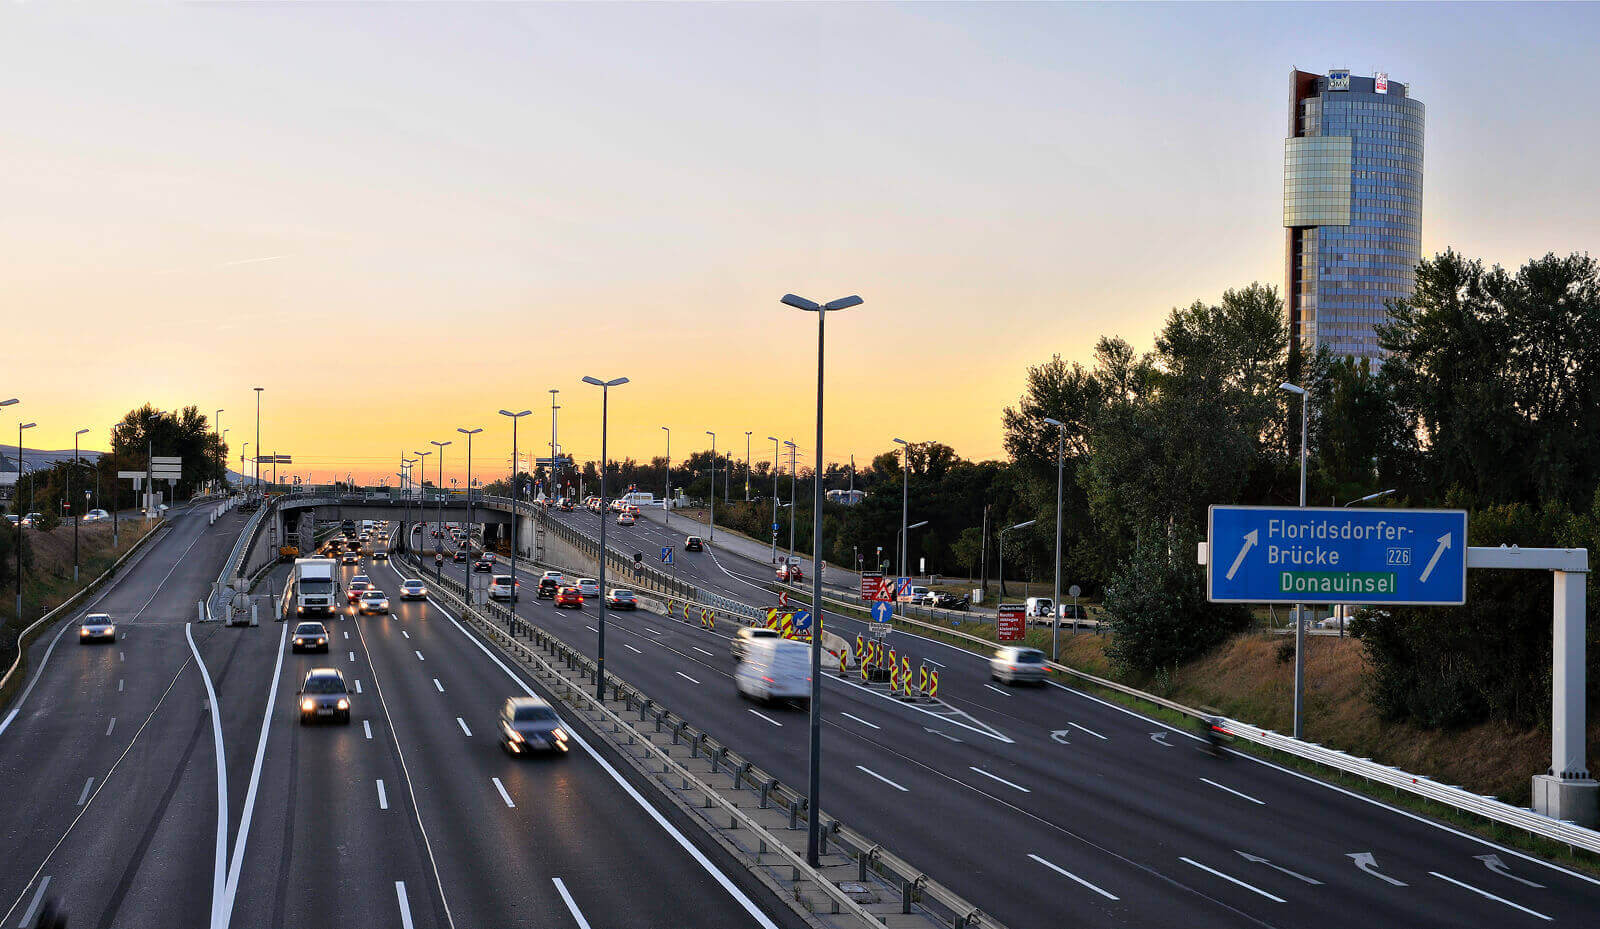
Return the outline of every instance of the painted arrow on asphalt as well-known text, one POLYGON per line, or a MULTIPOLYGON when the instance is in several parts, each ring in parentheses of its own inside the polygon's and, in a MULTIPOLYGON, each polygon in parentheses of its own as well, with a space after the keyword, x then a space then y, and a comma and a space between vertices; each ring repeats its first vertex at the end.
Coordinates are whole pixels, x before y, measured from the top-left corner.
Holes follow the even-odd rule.
POLYGON ((1151 740, 1166 747, 1175 747, 1165 741, 1166 732, 1155 732, 1150 735, 1151 740))
POLYGON ((1249 550, 1258 543, 1259 530, 1253 530, 1243 536, 1245 543, 1236 556, 1225 576, 1227 580, 1232 580, 1249 550))
POLYGON ((1299 880, 1312 885, 1322 885, 1321 881, 1298 873, 1274 864, 1267 859, 1238 850, 1235 852, 1246 860, 1254 863, 1263 864, 1268 867, 1299 880))
POLYGON ((1360 870, 1369 875, 1384 881, 1392 885, 1401 887, 1408 886, 1406 883, 1378 872, 1374 855, 1368 851, 1363 853, 1349 853, 1345 856, 1352 859, 1360 870))
POLYGON ((1452 533, 1446 533, 1437 540, 1439 544, 1420 576, 1420 582, 1426 583, 1444 551, 1451 547, 1452 533))
POLYGON ((1055 730, 1051 732, 1051 739, 1059 744, 1070 744, 1068 737, 1070 734, 1070 730, 1055 730))
POLYGON ((1534 888, 1544 888, 1544 885, 1519 877, 1511 873, 1509 869, 1495 853, 1486 855, 1474 856, 1476 860, 1482 861, 1488 869, 1504 877, 1534 888))

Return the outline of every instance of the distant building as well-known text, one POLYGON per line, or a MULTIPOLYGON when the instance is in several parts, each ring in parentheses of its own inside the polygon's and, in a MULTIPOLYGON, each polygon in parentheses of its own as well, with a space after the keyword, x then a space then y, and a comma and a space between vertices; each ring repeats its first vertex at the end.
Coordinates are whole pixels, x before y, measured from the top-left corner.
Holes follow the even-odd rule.
POLYGON ((1285 300, 1292 342, 1314 351, 1325 344, 1336 356, 1381 358, 1374 327, 1388 318, 1386 303, 1412 296, 1420 250, 1423 173, 1424 106, 1404 86, 1382 74, 1364 78, 1337 68, 1324 75, 1292 70, 1288 134, 1284 149, 1283 225, 1287 230, 1285 300))
POLYGON ((859 503, 865 498, 865 492, 861 490, 841 490, 834 489, 825 491, 827 502, 845 505, 854 505, 859 503))

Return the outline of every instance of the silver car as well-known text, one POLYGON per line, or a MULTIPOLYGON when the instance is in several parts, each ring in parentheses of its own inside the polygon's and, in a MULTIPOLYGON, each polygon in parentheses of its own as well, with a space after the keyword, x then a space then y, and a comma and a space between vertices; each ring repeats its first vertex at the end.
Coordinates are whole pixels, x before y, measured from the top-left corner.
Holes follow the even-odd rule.
POLYGON ((99 641, 115 642, 117 634, 117 627, 109 614, 101 613, 90 613, 83 617, 80 627, 80 643, 99 641))
POLYGON ((390 606, 388 598, 380 589, 372 588, 362 593, 358 602, 358 610, 361 615, 374 614, 389 614, 390 606))
POLYGON ((781 637, 778 630, 764 627, 745 627, 738 630, 730 640, 730 650, 734 661, 742 661, 750 642, 761 639, 775 639, 781 637))
POLYGON ((598 598, 602 592, 598 580, 591 578, 581 578, 577 580, 577 586, 585 598, 598 598))
POLYGON ((995 651, 990 663, 992 679, 1009 684, 1025 683, 1044 684, 1046 669, 1044 655, 1040 650, 1026 647, 1003 647, 995 651))
POLYGON ((400 596, 402 600, 421 599, 426 599, 428 594, 426 586, 420 579, 408 579, 403 581, 400 590, 400 596))
POLYGON ((350 722, 351 699, 341 672, 333 668, 313 668, 307 673, 301 688, 298 692, 300 720, 302 724, 323 719, 333 720, 346 724, 350 722))
POLYGON ((499 715, 500 741, 505 751, 518 756, 534 751, 548 751, 563 755, 569 750, 569 736, 564 723, 546 701, 536 697, 511 697, 505 701, 499 715))

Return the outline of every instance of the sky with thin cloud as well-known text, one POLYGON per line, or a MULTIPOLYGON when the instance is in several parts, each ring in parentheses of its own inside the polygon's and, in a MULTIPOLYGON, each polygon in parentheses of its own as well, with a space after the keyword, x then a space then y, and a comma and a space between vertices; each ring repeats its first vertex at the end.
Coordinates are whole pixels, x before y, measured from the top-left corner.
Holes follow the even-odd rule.
POLYGON ((1085 362, 1101 334, 1120 334, 1145 349, 1169 308, 1259 280, 1282 284, 1281 166, 1290 69, 1386 71, 1427 105, 1424 252, 1451 247, 1507 265, 1547 251, 1592 251, 1600 239, 1593 43, 1600 11, 1586 4, 511 4, 391 3, 1 8, 0 278, 8 335, 0 394, 24 401, 0 416, 0 438, 19 415, 38 424, 29 445, 68 447, 78 427, 104 432, 126 409, 143 403, 221 409, 235 457, 254 436, 254 386, 263 386, 261 446, 296 458, 296 474, 386 476, 403 455, 450 437, 446 476, 465 473, 462 426, 480 427, 474 469, 505 470, 511 437, 500 408, 533 408, 519 440, 549 447, 549 388, 558 388, 560 443, 581 460, 599 457, 599 394, 581 376, 631 378, 611 395, 612 455, 659 456, 670 425, 674 459, 709 443, 771 459, 770 435, 800 442, 808 466, 815 452, 816 317, 778 305, 785 291, 823 300, 858 292, 866 304, 828 318, 826 459, 866 462, 901 438, 944 441, 969 458, 1002 456, 1001 410, 1018 399, 1026 367, 1056 354, 1085 362))

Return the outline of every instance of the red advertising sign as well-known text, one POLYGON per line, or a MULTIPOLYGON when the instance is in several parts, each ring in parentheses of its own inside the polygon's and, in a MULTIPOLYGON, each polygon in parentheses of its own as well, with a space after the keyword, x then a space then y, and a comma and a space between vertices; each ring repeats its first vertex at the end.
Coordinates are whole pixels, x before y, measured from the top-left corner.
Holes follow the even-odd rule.
POLYGON ((1002 642, 1014 642, 1023 640, 1025 631, 1025 621, 1026 608, 1024 604, 1000 604, 997 608, 997 639, 1002 642))
POLYGON ((863 600, 872 601, 892 601, 890 586, 881 572, 863 572, 861 576, 860 596, 863 600))

